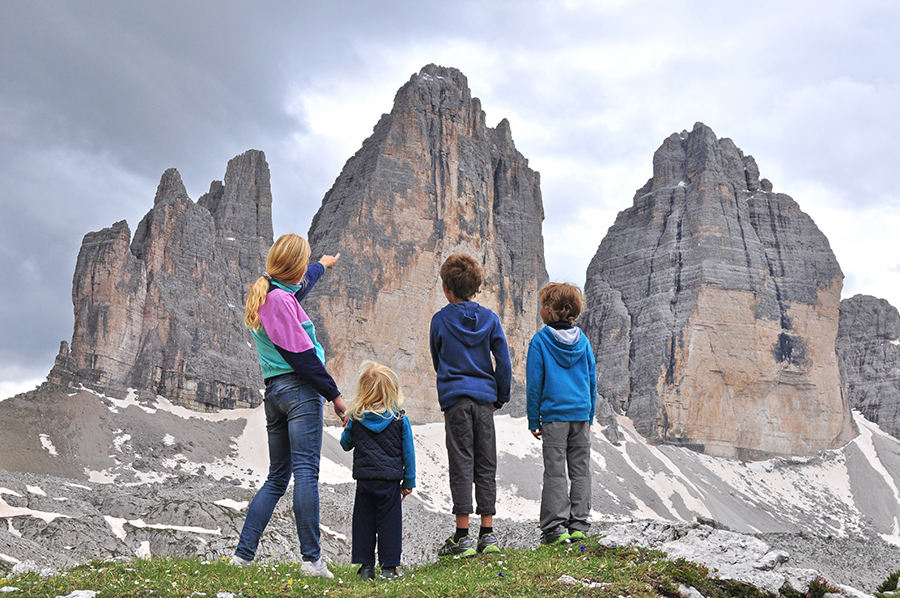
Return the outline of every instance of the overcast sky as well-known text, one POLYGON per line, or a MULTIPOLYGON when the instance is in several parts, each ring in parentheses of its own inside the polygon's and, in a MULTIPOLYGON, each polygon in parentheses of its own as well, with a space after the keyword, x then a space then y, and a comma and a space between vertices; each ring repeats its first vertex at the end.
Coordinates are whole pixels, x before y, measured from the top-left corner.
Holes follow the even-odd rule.
POLYGON ((411 2, 358 0, 354 2, 98 1, 13 0, 4 3, 0 38, 0 398, 34 386, 46 377, 61 340, 72 339, 71 277, 83 235, 126 219, 132 231, 151 206, 160 175, 169 167, 177 167, 193 200, 224 175, 227 160, 250 148, 264 150, 271 168, 275 234, 296 231, 304 236, 323 196, 409 77, 430 62, 461 69, 485 111, 489 127, 507 117, 517 147, 541 175, 547 267, 551 278, 583 284, 587 264, 618 212, 630 206, 635 191, 652 175, 652 154, 667 136, 703 122, 756 159, 762 175, 798 202, 828 238, 845 275, 844 296, 871 293, 900 307, 900 197, 897 165, 900 148, 900 4, 894 0, 740 1, 619 0, 411 2))

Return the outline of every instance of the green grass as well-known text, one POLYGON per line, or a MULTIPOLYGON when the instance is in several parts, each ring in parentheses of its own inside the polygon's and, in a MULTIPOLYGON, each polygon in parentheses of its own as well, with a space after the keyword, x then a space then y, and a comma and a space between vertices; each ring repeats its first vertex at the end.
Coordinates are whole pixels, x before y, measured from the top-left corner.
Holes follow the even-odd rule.
MULTIPOLYGON (((588 538, 586 542, 570 546, 544 547, 534 550, 509 550, 497 555, 484 555, 466 559, 443 559, 439 562, 404 569, 406 578, 394 581, 362 582, 356 575, 356 567, 332 564, 335 580, 313 579, 301 576, 299 563, 261 563, 248 568, 234 567, 224 562, 204 563, 194 559, 158 558, 125 562, 96 561, 66 570, 51 578, 44 579, 35 573, 0 581, 0 588, 7 586, 18 587, 19 591, 7 594, 10 598, 66 596, 76 590, 96 590, 98 597, 177 597, 202 596, 215 598, 220 591, 249 598, 282 596, 401 597, 546 597, 555 595, 642 598, 661 597, 676 598, 678 584, 696 587, 707 598, 762 598, 766 595, 751 586, 708 579, 706 567, 681 560, 669 561, 659 552, 636 549, 597 549, 596 538, 588 538), (585 584, 567 585, 559 580, 565 574, 585 584)), ((810 590, 807 598, 816 598, 816 586, 810 590)))

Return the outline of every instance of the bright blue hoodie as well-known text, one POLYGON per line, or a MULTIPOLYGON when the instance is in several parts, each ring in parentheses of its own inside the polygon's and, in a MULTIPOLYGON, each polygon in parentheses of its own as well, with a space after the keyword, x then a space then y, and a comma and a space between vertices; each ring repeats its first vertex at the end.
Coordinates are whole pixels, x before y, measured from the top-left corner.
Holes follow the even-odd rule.
POLYGON ((490 310, 471 300, 447 305, 432 317, 430 332, 430 347, 434 368, 437 374, 437 389, 440 408, 444 411, 466 397, 482 404, 493 404, 498 408, 509 401, 512 377, 512 371, 507 342, 498 316, 490 310))
POLYGON ((567 421, 593 421, 596 401, 596 363, 590 343, 578 327, 556 329, 547 325, 531 338, 527 355, 526 380, 527 413, 529 430, 539 430, 542 422, 567 421))

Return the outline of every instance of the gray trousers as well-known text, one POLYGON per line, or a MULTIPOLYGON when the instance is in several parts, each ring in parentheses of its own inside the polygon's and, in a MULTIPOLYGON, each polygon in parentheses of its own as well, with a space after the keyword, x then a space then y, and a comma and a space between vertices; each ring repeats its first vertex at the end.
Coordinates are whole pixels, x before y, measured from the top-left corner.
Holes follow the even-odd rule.
POLYGON ((492 515, 496 513, 496 471, 497 465, 495 431, 493 417, 494 408, 492 404, 481 404, 466 398, 444 411, 446 443, 448 455, 450 489, 453 502, 453 514, 469 514, 473 513, 472 488, 474 483, 477 508, 476 513, 480 515, 492 515))
POLYGON ((579 422, 541 422, 544 469, 540 517, 540 527, 543 532, 551 530, 561 524, 573 531, 587 532, 590 528, 588 521, 591 505, 590 454, 591 442, 589 420, 579 422))

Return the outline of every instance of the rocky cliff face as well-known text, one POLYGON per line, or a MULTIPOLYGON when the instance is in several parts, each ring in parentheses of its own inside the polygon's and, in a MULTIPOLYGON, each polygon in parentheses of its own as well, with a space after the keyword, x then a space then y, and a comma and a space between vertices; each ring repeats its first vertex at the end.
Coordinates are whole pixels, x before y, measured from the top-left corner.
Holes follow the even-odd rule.
POLYGON ((824 235, 789 196, 774 192, 751 156, 745 156, 730 139, 717 139, 713 131, 699 122, 692 131, 670 136, 653 156, 653 177, 635 195, 633 206, 618 215, 587 270, 586 311, 581 320, 597 353, 601 394, 634 421, 636 430, 652 441, 687 445, 713 455, 754 458, 772 454, 801 454, 846 443, 856 434, 846 400, 842 397, 839 370, 834 348, 843 275, 824 235))
MULTIPOLYGON (((428 344, 431 315, 446 304, 439 276, 440 265, 452 252, 467 252, 483 264, 487 279, 477 301, 498 313, 507 335, 517 382, 523 384, 527 344, 539 325, 537 289, 547 281, 541 231, 543 212, 539 176, 516 149, 506 119, 495 128, 487 128, 479 100, 472 97, 465 76, 456 69, 428 65, 397 92, 391 113, 383 116, 359 151, 346 163, 313 221, 308 235, 315 254, 342 252, 340 263, 328 275, 327 291, 315 290, 303 301, 316 323, 327 352, 327 366, 344 393, 351 397, 361 361, 372 358, 396 370, 407 395, 406 411, 415 422, 431 421, 440 417, 428 344)), ((524 400, 513 401, 512 409, 524 409, 524 400)))
POLYGON ((213 181, 208 192, 195 203, 187 195, 179 174, 174 168, 163 173, 152 208, 138 225, 133 240, 125 220, 85 236, 78 256, 73 284, 75 323, 71 349, 64 342, 49 381, 66 385, 82 384, 98 390, 119 393, 129 387, 162 395, 177 403, 207 409, 255 406, 260 402, 261 377, 256 355, 243 324, 243 297, 246 286, 264 270, 266 252, 273 241, 269 171, 263 152, 251 150, 229 161, 224 182, 213 181))
POLYGON ((864 295, 857 295, 840 302, 840 320, 835 348, 840 362, 845 394, 852 409, 857 409, 867 418, 895 437, 900 438, 900 313, 886 300, 864 295))

